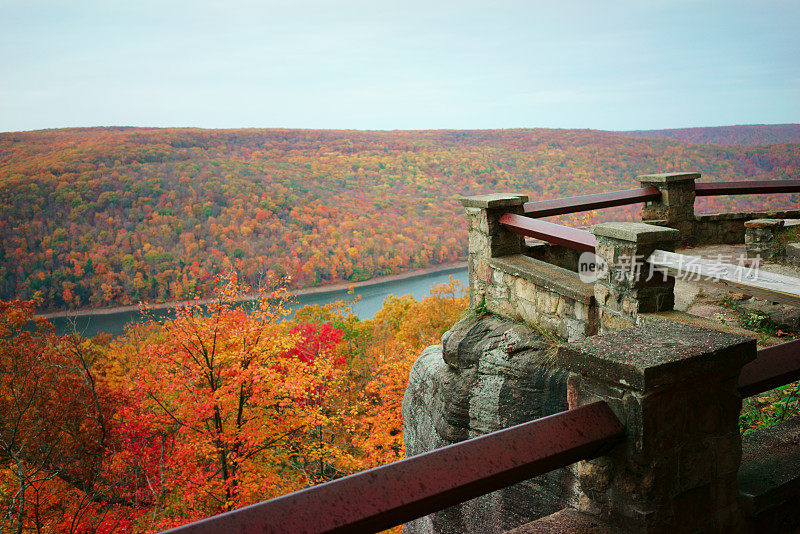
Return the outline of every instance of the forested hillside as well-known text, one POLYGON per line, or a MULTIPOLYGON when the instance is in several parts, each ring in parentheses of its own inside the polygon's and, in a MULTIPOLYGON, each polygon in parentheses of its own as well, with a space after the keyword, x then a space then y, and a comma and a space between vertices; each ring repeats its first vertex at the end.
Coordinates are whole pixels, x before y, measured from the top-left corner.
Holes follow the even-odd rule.
MULTIPOLYGON (((585 130, 392 131, 226 130, 116 128, 93 128, 0 133, 0 299, 37 298, 42 309, 94 307, 176 299, 209 293, 213 276, 232 269, 253 286, 262 277, 290 277, 291 287, 312 286, 338 280, 357 280, 466 258, 466 223, 456 199, 461 195, 503 191, 524 192, 535 200, 634 187, 636 174, 697 169, 708 180, 796 178, 800 162, 800 144, 764 146, 712 146, 633 138, 622 134, 585 130)), ((784 194, 764 198, 714 199, 705 208, 791 205, 784 194)))
POLYGON ((753 145, 795 143, 800 141, 800 124, 780 124, 778 125, 749 125, 653 130, 645 130, 618 132, 625 135, 648 139, 670 139, 685 142, 703 144, 736 145, 753 145))

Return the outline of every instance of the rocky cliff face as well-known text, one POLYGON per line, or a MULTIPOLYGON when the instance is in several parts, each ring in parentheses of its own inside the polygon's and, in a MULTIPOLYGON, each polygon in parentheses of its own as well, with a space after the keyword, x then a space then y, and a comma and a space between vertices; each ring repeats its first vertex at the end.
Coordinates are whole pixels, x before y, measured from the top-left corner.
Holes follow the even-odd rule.
MULTIPOLYGON (((566 398, 566 372, 553 366, 554 349, 547 339, 531 328, 497 316, 490 315, 478 318, 470 317, 459 322, 442 337, 442 344, 426 348, 413 366, 403 402, 404 432, 407 457, 567 409, 566 398)), ((561 469, 447 509, 407 524, 403 531, 410 534, 464 532, 501 532, 564 508, 565 489, 575 481, 570 471, 561 469)))

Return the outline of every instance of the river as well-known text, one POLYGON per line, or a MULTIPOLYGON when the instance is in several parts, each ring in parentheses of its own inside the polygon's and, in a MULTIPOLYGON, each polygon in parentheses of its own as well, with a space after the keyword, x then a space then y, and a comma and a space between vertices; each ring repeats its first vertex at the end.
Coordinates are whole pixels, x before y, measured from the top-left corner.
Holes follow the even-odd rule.
MULTIPOLYGON (((354 294, 361 297, 352 309, 360 319, 371 319, 382 306, 384 299, 389 295, 413 295, 417 300, 428 296, 431 286, 448 282, 450 276, 460 281, 466 289, 468 282, 467 269, 462 267, 429 273, 396 280, 355 287, 354 294)), ((86 337, 91 337, 101 332, 116 336, 123 333, 127 324, 142 321, 142 316, 138 310, 90 315, 55 317, 49 319, 59 336, 74 330, 86 337)), ((336 290, 297 295, 291 307, 293 311, 307 305, 323 305, 334 301, 353 298, 345 288, 336 290)), ((169 317, 173 312, 168 308, 153 311, 153 315, 158 318, 169 317)))

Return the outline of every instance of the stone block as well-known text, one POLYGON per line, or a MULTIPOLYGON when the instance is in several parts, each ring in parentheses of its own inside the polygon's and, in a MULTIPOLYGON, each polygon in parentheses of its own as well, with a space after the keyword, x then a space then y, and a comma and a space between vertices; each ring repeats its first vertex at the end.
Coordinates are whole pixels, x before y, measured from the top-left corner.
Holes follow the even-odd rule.
POLYGON ((527 195, 508 193, 494 193, 460 198, 458 203, 467 208, 493 209, 510 207, 521 206, 529 200, 527 195))
POLYGON ((602 237, 606 237, 620 241, 630 242, 637 245, 642 244, 649 244, 667 242, 667 243, 674 242, 679 237, 679 231, 671 228, 662 227, 644 223, 634 222, 607 222, 592 226, 590 230, 595 236, 602 237))
POLYGON ((492 282, 495 286, 502 287, 509 287, 505 284, 504 275, 501 271, 492 270, 492 282))
POLYGON ((736 434, 729 435, 710 438, 716 451, 715 460, 715 469, 717 476, 730 475, 736 475, 741 464, 742 454, 742 442, 740 437, 736 434))
POLYGON ((755 219, 744 222, 745 228, 759 229, 763 229, 767 228, 770 229, 779 228, 784 226, 784 221, 781 219, 755 219))
POLYGON ((582 302, 575 301, 573 305, 573 314, 576 319, 583 322, 589 322, 589 306, 582 302))
POLYGON ((487 256, 492 258, 519 254, 524 250, 524 236, 504 230, 490 236, 488 240, 488 245, 487 256))
POLYGON ((673 173, 661 173, 642 175, 635 177, 639 182, 649 184, 662 184, 669 183, 693 181, 701 177, 701 173, 691 172, 677 172, 673 173))
POLYGON ((569 341, 575 341, 586 338, 588 336, 594 334, 591 330, 591 325, 584 321, 576 319, 566 318, 562 320, 566 328, 566 334, 563 336, 569 341))
POLYGON ((593 460, 580 462, 578 465, 578 475, 581 479, 581 484, 584 491, 596 491, 605 490, 610 484, 613 473, 613 468, 612 464, 607 457, 603 457, 593 460))
POLYGON ((490 232, 486 215, 486 210, 475 208, 466 208, 468 224, 468 231, 471 232, 476 231, 488 235, 490 232))
POLYGON ((564 368, 599 381, 623 385, 634 390, 643 391, 665 387, 707 373, 710 367, 725 365, 732 367, 740 366, 755 358, 755 340, 738 335, 697 327, 692 325, 662 321, 621 331, 611 335, 594 336, 578 342, 562 346, 559 350, 558 360, 564 368))
POLYGON ((539 291, 537 289, 536 285, 532 282, 523 278, 516 278, 514 287, 516 295, 520 298, 532 303, 536 303, 537 301, 539 291))
POLYGON ((601 332, 611 332, 630 328, 636 324, 635 319, 630 316, 624 315, 602 307, 599 311, 599 328, 601 332))
POLYGON ((510 300, 509 289, 504 286, 499 286, 492 284, 488 284, 485 291, 486 299, 495 301, 500 302, 507 302, 510 300))
POLYGON ((560 315, 559 311, 562 305, 562 301, 558 294, 548 291, 540 291, 536 304, 538 309, 543 313, 556 316, 560 315))
POLYGON ((520 313, 517 305, 507 300, 486 299, 486 307, 489 312, 513 320, 520 321, 524 321, 523 317, 520 313))
POLYGON ((478 280, 487 284, 492 282, 492 269, 490 265, 484 260, 480 259, 476 259, 474 262, 476 274, 478 280))
POLYGON ((488 257, 490 248, 489 243, 489 236, 480 232, 474 231, 469 233, 468 240, 468 250, 469 254, 474 254, 483 257, 488 257))
POLYGON ((540 314, 536 304, 523 299, 517 298, 514 303, 515 309, 525 324, 540 324, 540 314))
POLYGON ((598 281, 594 286, 595 289, 594 294, 595 299, 600 306, 609 306, 609 300, 611 297, 611 291, 610 286, 606 283, 598 281))
POLYGON ((680 477, 679 486, 681 492, 711 483, 716 477, 716 459, 715 450, 707 440, 702 440, 689 443, 685 445, 680 449, 679 456, 679 469, 680 477))

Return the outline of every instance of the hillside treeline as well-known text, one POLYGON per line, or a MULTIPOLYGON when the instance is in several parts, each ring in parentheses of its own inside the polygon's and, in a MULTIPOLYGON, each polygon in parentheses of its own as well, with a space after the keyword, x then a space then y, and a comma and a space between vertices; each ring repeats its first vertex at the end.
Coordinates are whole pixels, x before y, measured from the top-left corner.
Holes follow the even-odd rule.
POLYGON ((800 124, 761 124, 757 125, 747 125, 712 127, 667 129, 661 130, 645 130, 618 132, 626 135, 648 139, 670 139, 689 143, 731 145, 757 145, 795 143, 800 141, 800 124))
MULTIPOLYGON (((768 179, 796 178, 800 160, 800 144, 764 146, 721 146, 693 145, 670 140, 648 140, 591 130, 364 131, 89 128, 0 134, 0 299, 36 299, 43 310, 124 305, 209 295, 213 276, 234 269, 253 287, 262 279, 288 278, 291 287, 313 286, 341 280, 353 281, 466 258, 466 224, 457 200, 460 195, 503 191, 522 192, 537 200, 633 187, 637 174, 682 170, 700 170, 706 180, 768 179)), ((792 205, 784 194, 770 197, 708 200, 705 210, 792 205)), ((632 207, 623 214, 633 217, 638 208, 632 207)))

